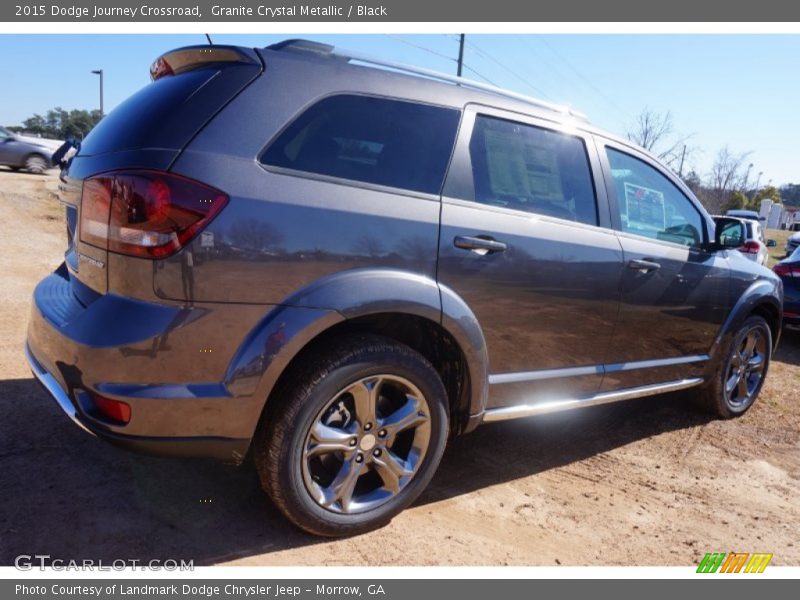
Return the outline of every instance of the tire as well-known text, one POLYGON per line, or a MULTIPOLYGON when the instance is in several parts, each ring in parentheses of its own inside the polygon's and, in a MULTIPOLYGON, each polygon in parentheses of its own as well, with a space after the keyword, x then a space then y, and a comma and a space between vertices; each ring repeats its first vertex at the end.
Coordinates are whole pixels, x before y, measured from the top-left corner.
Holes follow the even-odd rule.
POLYGON ((48 167, 48 163, 46 159, 40 155, 36 154, 32 154, 27 157, 25 161, 25 169, 30 172, 36 174, 42 174, 46 171, 48 167))
POLYGON ((699 390, 697 398, 704 409, 721 418, 728 419, 741 416, 747 412, 755 402, 760 392, 767 374, 772 355, 772 338, 771 331, 765 319, 756 315, 747 318, 734 336, 718 369, 707 384, 699 390), (748 344, 753 343, 752 349, 748 344))
POLYGON ((374 335, 347 335, 328 343, 310 356, 280 384, 263 415, 254 439, 254 461, 262 486, 278 508, 292 523, 310 533, 325 536, 345 536, 358 534, 383 526, 414 501, 430 482, 442 457, 448 436, 448 404, 445 388, 436 370, 424 357, 405 345, 374 335))

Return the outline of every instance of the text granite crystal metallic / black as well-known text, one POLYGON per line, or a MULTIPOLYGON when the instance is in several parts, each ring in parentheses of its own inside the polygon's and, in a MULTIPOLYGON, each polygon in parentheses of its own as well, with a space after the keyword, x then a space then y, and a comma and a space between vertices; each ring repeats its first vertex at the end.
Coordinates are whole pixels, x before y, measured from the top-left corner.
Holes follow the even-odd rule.
POLYGON ((735 251, 743 239, 741 220, 709 217, 685 185, 647 152, 591 126, 580 113, 478 83, 337 51, 320 43, 292 40, 260 50, 216 45, 167 51, 151 68, 152 82, 104 118, 62 170, 61 199, 67 204, 68 242, 64 263, 36 287, 26 349, 32 370, 68 415, 85 430, 120 446, 160 454, 209 457, 241 463, 250 452, 264 488, 289 520, 320 535, 352 535, 384 524, 419 495, 434 474, 449 436, 466 434, 478 424, 684 390, 721 418, 742 415, 756 400, 780 334, 783 293, 779 277, 735 251))

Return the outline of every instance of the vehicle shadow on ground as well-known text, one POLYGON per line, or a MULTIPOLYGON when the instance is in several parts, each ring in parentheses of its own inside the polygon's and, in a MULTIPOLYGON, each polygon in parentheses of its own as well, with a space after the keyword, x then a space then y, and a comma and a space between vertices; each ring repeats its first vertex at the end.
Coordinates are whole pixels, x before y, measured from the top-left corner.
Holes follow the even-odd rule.
MULTIPOLYGON (((128 453, 90 436, 71 424, 34 379, 0 380, 0 402, 6 406, 0 425, 0 481, 5 492, 0 517, 0 565, 10 565, 19 554, 45 554, 65 560, 89 558, 109 561, 120 558, 193 560, 196 566, 313 544, 322 541, 292 528, 263 493, 251 464, 241 468, 205 461, 156 458, 128 453)), ((673 395, 482 427, 470 435, 452 441, 435 479, 417 504, 427 504, 558 467, 666 431, 698 425, 707 421, 683 396, 673 395)))

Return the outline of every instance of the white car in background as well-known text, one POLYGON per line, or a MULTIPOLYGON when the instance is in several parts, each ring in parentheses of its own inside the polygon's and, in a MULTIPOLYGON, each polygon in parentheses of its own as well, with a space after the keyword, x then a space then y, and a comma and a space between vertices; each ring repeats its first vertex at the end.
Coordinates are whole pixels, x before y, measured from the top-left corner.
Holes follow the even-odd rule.
POLYGON ((740 221, 745 225, 746 237, 744 244, 737 249, 745 256, 761 265, 767 266, 769 258, 768 248, 776 245, 776 240, 766 240, 764 234, 762 226, 757 213, 753 211, 729 211, 725 214, 727 218, 735 218, 740 221), (753 212, 754 217, 733 214, 734 212, 745 213, 753 212))

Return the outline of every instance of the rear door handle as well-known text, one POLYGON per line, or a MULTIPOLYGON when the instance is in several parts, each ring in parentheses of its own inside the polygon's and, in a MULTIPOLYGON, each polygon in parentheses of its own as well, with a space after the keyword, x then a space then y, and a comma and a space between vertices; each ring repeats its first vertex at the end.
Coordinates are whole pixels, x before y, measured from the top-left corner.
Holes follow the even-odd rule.
POLYGON ((467 236, 456 236, 454 239, 454 246, 461 249, 469 250, 482 255, 490 253, 504 252, 507 248, 507 244, 490 238, 467 236))
POLYGON ((657 271, 662 266, 658 263, 650 260, 644 259, 632 259, 627 263, 629 268, 644 272, 657 271))

